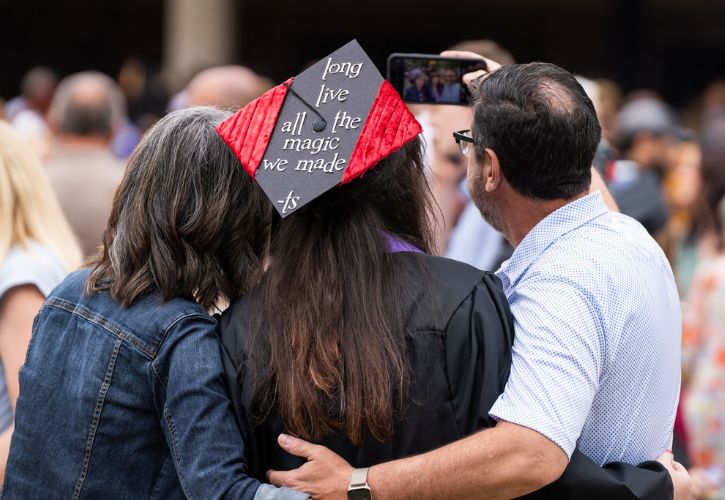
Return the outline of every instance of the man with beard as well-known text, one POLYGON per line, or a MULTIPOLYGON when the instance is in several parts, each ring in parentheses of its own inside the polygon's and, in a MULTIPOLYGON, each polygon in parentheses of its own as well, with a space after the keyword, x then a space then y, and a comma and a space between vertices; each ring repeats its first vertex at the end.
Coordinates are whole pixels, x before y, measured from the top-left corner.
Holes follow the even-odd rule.
POLYGON ((591 101, 569 73, 553 65, 536 63, 498 70, 482 83, 471 134, 455 134, 469 155, 469 190, 484 219, 504 234, 516 251, 498 272, 517 323, 511 377, 504 393, 489 412, 500 422, 516 423, 537 431, 570 456, 576 444, 588 456, 600 464, 616 459, 633 463, 654 457, 670 446, 679 385, 679 351, 681 332, 679 301, 672 273, 664 254, 642 226, 629 217, 608 211, 599 192, 589 193, 591 160, 601 133, 591 101))
MULTIPOLYGON (((468 160, 469 192, 485 219, 503 234, 516 250, 497 272, 516 320, 511 373, 504 391, 490 411, 498 425, 431 452, 374 466, 368 470, 367 485, 375 498, 512 498, 532 492, 558 479, 576 447, 600 466, 614 460, 635 464, 655 458, 670 447, 679 391, 681 322, 679 300, 671 269, 661 249, 640 224, 628 217, 608 210, 600 192, 590 192, 592 159, 601 135, 593 105, 572 74, 550 63, 507 65, 489 74, 478 86, 472 130, 454 134, 468 160)), ((295 471, 270 473, 271 481, 318 494, 322 498, 339 498, 351 476, 351 467, 326 449, 283 435, 279 442, 284 449, 310 461, 295 471)), ((676 489, 674 498, 688 498, 689 480, 679 481, 686 472, 670 458, 663 460, 683 490, 676 489)))

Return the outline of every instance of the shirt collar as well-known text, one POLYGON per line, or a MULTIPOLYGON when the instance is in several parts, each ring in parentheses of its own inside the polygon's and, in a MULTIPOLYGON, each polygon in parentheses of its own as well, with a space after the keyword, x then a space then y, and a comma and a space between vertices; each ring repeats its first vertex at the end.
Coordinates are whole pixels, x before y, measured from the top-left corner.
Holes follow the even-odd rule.
POLYGON ((600 192, 596 191, 567 204, 548 215, 532 228, 514 251, 511 257, 503 263, 496 273, 503 283, 507 296, 511 287, 515 285, 522 275, 547 247, 564 235, 607 212, 607 208, 600 192))

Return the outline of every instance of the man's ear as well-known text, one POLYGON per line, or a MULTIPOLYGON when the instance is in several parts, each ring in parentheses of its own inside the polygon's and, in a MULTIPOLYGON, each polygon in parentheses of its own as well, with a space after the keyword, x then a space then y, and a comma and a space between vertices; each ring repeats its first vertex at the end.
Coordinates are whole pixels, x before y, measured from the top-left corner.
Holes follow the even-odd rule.
POLYGON ((485 181, 485 190, 490 193, 496 190, 500 185, 503 179, 501 168, 498 157, 494 150, 486 148, 484 152, 483 165, 483 173, 485 181))

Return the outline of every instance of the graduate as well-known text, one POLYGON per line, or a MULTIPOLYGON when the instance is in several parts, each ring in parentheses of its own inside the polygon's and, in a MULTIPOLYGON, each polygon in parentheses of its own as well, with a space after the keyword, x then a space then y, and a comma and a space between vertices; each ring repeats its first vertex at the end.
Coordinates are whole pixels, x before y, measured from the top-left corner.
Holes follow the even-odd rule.
MULTIPOLYGON (((356 468, 350 478, 349 498, 372 498, 363 469, 382 462, 428 451, 495 424, 488 411, 506 386, 514 337, 513 320, 499 281, 494 275, 453 260, 432 256, 432 202, 424 171, 420 137, 421 128, 393 88, 381 76, 354 40, 296 77, 272 89, 216 128, 276 208, 268 267, 258 286, 232 304, 219 320, 224 368, 235 412, 245 445, 245 456, 250 475, 264 481, 267 470, 292 470, 304 464, 304 459, 286 453, 277 442, 284 433, 328 447, 356 468)), ((601 468, 576 452, 563 478, 546 490, 536 493, 537 498, 667 498, 673 494, 668 471, 654 461, 637 467, 621 463, 601 468)))

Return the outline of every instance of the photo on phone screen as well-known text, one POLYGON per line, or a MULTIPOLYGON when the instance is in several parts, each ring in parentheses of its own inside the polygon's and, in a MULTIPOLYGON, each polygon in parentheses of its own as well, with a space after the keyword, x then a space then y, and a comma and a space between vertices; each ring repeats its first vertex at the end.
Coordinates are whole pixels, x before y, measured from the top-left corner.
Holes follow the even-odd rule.
POLYGON ((434 55, 393 53, 388 57, 387 79, 400 94, 405 102, 411 103, 469 105, 470 94, 462 80, 463 75, 468 72, 486 68, 486 63, 482 60, 446 58, 434 55))

